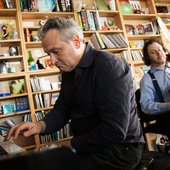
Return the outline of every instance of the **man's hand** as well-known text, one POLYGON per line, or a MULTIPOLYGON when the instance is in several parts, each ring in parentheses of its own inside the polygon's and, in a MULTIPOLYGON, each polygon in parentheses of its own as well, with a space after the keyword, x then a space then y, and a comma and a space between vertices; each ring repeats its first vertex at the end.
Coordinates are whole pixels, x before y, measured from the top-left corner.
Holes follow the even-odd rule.
POLYGON ((23 122, 20 124, 16 126, 13 126, 8 133, 7 138, 7 140, 10 140, 11 138, 15 139, 17 138, 19 134, 23 134, 26 137, 28 137, 35 134, 39 134, 39 133, 44 131, 46 127, 45 123, 42 121, 38 122, 23 122))

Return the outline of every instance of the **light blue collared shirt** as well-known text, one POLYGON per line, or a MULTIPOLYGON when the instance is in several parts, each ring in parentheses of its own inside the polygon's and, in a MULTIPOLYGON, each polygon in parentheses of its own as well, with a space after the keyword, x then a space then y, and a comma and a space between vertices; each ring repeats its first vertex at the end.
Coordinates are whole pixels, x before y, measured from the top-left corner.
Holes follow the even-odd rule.
POLYGON ((153 83, 149 74, 147 73, 144 75, 140 82, 140 86, 141 96, 140 100, 141 106, 142 111, 149 114, 149 113, 154 114, 166 112, 168 111, 167 108, 167 103, 170 102, 170 64, 167 64, 165 69, 163 70, 157 68, 151 67, 150 71, 153 73, 156 78, 159 85, 164 98, 165 103, 161 103, 159 99, 158 95, 154 87, 153 83))

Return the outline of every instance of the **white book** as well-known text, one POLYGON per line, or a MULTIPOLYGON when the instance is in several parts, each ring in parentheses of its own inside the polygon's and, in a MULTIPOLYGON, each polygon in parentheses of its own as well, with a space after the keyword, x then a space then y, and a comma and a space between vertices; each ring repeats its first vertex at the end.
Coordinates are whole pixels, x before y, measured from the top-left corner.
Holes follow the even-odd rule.
POLYGON ((38 98, 38 94, 36 94, 34 95, 35 99, 36 108, 41 108, 39 96, 38 98))
POLYGON ((38 94, 39 99, 41 108, 45 107, 44 106, 43 100, 42 99, 42 95, 40 94, 38 94))
POLYGON ((43 99, 45 108, 46 107, 50 107, 50 93, 45 93, 47 94, 43 94, 43 99))
POLYGON ((32 77, 30 80, 30 81, 33 92, 34 92, 38 91, 36 87, 35 82, 32 77))
POLYGON ((42 90, 40 88, 39 82, 37 77, 35 75, 34 79, 33 77, 34 83, 36 87, 37 91, 38 91, 42 90))
POLYGON ((62 82, 51 82, 51 86, 53 90, 58 90, 61 83, 62 82))
POLYGON ((41 92, 42 91, 47 90, 51 90, 51 84, 49 80, 47 80, 43 77, 39 77, 38 79, 40 87, 41 92))

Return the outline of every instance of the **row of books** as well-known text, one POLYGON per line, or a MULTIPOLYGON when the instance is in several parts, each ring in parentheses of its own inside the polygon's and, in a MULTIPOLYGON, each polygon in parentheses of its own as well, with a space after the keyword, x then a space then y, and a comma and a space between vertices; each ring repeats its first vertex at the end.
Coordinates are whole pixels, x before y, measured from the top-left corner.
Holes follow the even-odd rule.
POLYGON ((19 98, 15 98, 15 99, 10 101, 10 103, 1 104, 3 103, 1 101, 0 110, 0 115, 3 114, 9 114, 17 112, 26 111, 24 110, 29 110, 29 106, 27 97, 17 97, 19 98))
POLYGON ((72 0, 51 0, 47 2, 46 1, 32 0, 20 0, 21 11, 25 11, 25 12, 29 11, 36 12, 38 11, 43 12, 49 12, 56 11, 69 12, 73 11, 73 7, 72 0))
POLYGON ((104 35, 106 34, 100 34, 97 32, 91 35, 93 36, 90 37, 90 41, 93 45, 95 48, 101 50, 99 49, 115 48, 124 48, 128 46, 127 42, 121 33, 119 34, 110 34, 104 35))
POLYGON ((127 50, 125 50, 119 53, 116 53, 115 55, 120 58, 126 61, 131 61, 142 60, 143 55, 141 51, 142 50, 131 50, 130 54, 131 53, 130 55, 127 50))
POLYGON ((140 51, 142 50, 134 50, 136 51, 132 50, 134 51, 131 50, 131 52, 132 60, 136 61, 137 60, 142 60, 143 56, 142 52, 140 51))
MULTIPOLYGON (((58 90, 60 89, 61 82, 59 82, 60 78, 60 75, 56 76, 58 75, 55 76, 56 80, 55 82, 50 82, 55 80, 54 79, 53 77, 36 77, 36 76, 30 79, 31 84, 33 92, 43 91, 58 90), (58 79, 58 83, 57 81, 58 79)), ((46 93, 42 93, 34 94, 35 107, 38 109, 39 108, 49 107, 54 105, 56 100, 57 100, 59 96, 59 92, 51 92, 46 93)))
POLYGON ((16 125, 16 124, 13 120, 9 119, 5 121, 4 122, 4 123, 0 125, 0 135, 5 136, 6 136, 8 132, 12 126, 16 125))
POLYGON ((131 61, 132 59, 127 50, 125 50, 119 53, 115 53, 116 56, 126 61, 131 61))
POLYGON ((129 44, 130 48, 143 48, 144 44, 144 40, 139 40, 141 41, 129 41, 129 44))
POLYGON ((32 87, 32 91, 35 92, 40 91, 51 90, 51 89, 55 90, 59 90, 61 87, 61 80, 60 75, 56 75, 56 80, 57 80, 59 81, 54 81, 50 79, 50 76, 49 79, 45 77, 36 77, 36 76, 30 79, 30 82, 32 87))
POLYGON ((32 120, 31 114, 24 114, 23 116, 23 120, 21 121, 26 122, 31 122, 32 120))
POLYGON ((93 12, 88 10, 81 10, 81 11, 77 13, 79 21, 79 24, 83 31, 87 31, 89 30, 93 31, 98 30, 113 30, 111 29, 117 30, 118 28, 115 23, 114 17, 103 17, 99 16, 99 12, 97 11, 93 12))
POLYGON ((40 94, 35 94, 34 97, 35 103, 34 101, 35 106, 37 109, 41 108, 45 108, 50 107, 54 105, 59 96, 59 92, 55 92, 53 93, 44 93, 42 94, 38 93, 40 94))
MULTIPOLYGON (((5 136, 6 136, 9 130, 12 126, 17 125, 17 123, 12 119, 8 119, 6 120, 1 124, 0 125, 0 135, 5 136)), ((30 121, 32 121, 31 116, 30 114, 26 114, 24 115, 23 116, 23 122, 30 121)))
POLYGON ((8 8, 9 9, 14 8, 14 5, 12 0, 0 0, 0 9, 8 8))
POLYGON ((17 80, 6 81, 0 82, 0 97, 4 96, 15 95, 20 94, 25 92, 25 84, 24 79, 15 79, 17 80))
POLYGON ((52 141, 58 141, 62 139, 67 138, 72 136, 70 132, 71 131, 70 128, 71 130, 70 125, 68 122, 68 125, 67 123, 65 127, 60 130, 48 135, 43 136, 41 135, 40 137, 42 145, 43 144, 45 144, 52 141))
POLYGON ((152 34, 158 34, 160 33, 159 28, 157 22, 158 21, 151 21, 153 22, 149 22, 141 24, 142 23, 133 25, 131 24, 125 24, 125 27, 127 35, 137 35, 152 34))
MULTIPOLYGON (((61 139, 70 137, 72 134, 70 126, 70 123, 69 123, 65 125, 62 129, 51 134, 50 135, 40 136, 41 140, 42 145, 43 144, 53 141, 59 140, 61 139)), ((37 122, 38 121, 42 120, 46 115, 47 113, 48 115, 49 111, 39 111, 41 112, 36 112, 35 114, 37 122)))

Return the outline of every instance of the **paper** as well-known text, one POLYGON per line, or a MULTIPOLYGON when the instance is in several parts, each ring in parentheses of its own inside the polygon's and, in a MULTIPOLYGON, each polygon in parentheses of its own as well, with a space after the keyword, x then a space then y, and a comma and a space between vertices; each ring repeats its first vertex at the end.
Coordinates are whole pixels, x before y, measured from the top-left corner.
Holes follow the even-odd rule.
POLYGON ((25 151, 25 149, 24 149, 19 146, 15 144, 13 140, 5 141, 4 140, 4 136, 3 138, 0 134, 0 144, 9 154, 18 153, 25 151))

